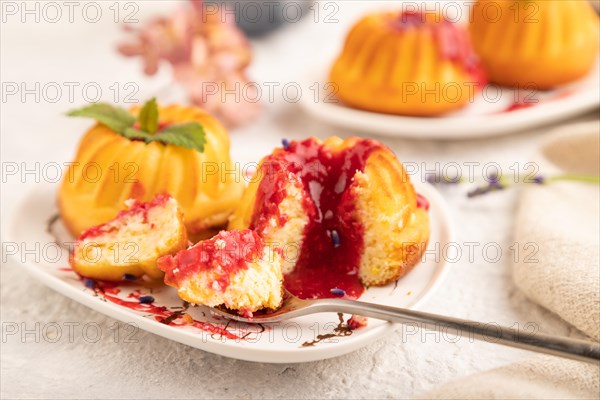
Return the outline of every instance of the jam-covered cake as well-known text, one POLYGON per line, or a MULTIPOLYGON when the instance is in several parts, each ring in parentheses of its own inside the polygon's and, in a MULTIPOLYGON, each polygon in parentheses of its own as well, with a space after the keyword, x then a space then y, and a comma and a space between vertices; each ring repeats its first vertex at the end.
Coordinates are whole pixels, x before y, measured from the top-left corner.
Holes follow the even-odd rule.
POLYGON ((466 28, 453 23, 436 13, 405 12, 384 12, 365 16, 350 30, 342 51, 330 71, 329 80, 335 84, 335 94, 342 101, 350 106, 370 111, 385 113, 418 116, 433 116, 459 109, 467 104, 486 80, 478 58, 474 52, 466 28))
POLYGON ((281 256, 279 251, 266 245, 260 236, 252 230, 222 231, 211 239, 202 241, 187 250, 183 250, 173 256, 166 256, 158 259, 158 267, 165 272, 165 283, 176 288, 180 297, 190 303, 206 305, 212 307, 223 305, 229 309, 238 311, 243 315, 249 316, 254 312, 264 309, 276 309, 281 305, 283 296, 282 283, 281 256))
POLYGON ((283 261, 284 285, 292 294, 305 298, 345 296, 349 298, 358 298, 366 286, 387 284, 403 276, 419 262, 429 238, 429 222, 426 201, 418 197, 403 166, 389 149, 375 140, 356 138, 342 139, 333 137, 323 141, 313 138, 298 142, 287 143, 262 160, 258 169, 243 197, 240 206, 230 218, 229 229, 254 229, 269 245, 282 249, 283 261))
POLYGON ((76 272, 85 277, 103 280, 121 280, 128 276, 140 277, 145 274, 152 278, 160 278, 164 275, 156 266, 156 260, 161 256, 172 254, 187 247, 188 241, 182 213, 176 200, 169 195, 159 194, 149 202, 143 203, 136 200, 126 201, 127 209, 119 212, 116 218, 104 224, 87 229, 78 239, 70 256, 71 265, 76 272))
POLYGON ((588 74, 598 59, 599 43, 599 18, 589 1, 575 0, 479 0, 471 5, 470 30, 475 48, 481 58, 491 80, 499 84, 527 89, 547 89, 576 80, 588 74))

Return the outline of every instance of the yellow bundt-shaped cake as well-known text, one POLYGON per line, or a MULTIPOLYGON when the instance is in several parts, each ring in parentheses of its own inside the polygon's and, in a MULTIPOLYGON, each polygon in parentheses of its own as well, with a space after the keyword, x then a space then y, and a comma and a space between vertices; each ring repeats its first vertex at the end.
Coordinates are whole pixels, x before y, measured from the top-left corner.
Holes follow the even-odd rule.
POLYGON ((330 71, 329 80, 334 83, 337 97, 349 106, 375 112, 416 116, 435 116, 459 109, 471 101, 478 88, 486 82, 485 76, 471 45, 466 28, 450 22, 438 14, 413 12, 385 12, 365 16, 350 30, 342 51, 330 71))
POLYGON ((426 207, 418 207, 417 195, 404 168, 391 151, 379 142, 355 137, 343 140, 336 136, 323 141, 313 138, 298 142, 287 143, 262 160, 243 197, 239 207, 230 218, 229 229, 253 229, 271 246, 282 249, 284 285, 292 293, 303 298, 346 296, 357 299, 367 285, 384 285, 403 276, 418 263, 429 239, 429 221, 426 207))
MULTIPOLYGON (((158 108, 159 127, 164 128, 172 125, 198 122, 204 130, 206 143, 202 152, 172 144, 164 144, 156 141, 147 143, 142 140, 130 140, 100 122, 87 132, 81 141, 74 161, 67 170, 59 190, 58 203, 61 216, 72 234, 76 237, 87 228, 103 223, 115 217, 122 208, 124 201, 131 198, 146 202, 159 193, 168 193, 176 199, 184 213, 189 235, 194 238, 215 230, 227 223, 227 218, 238 203, 243 191, 242 179, 234 173, 236 169, 229 157, 229 138, 225 129, 215 118, 197 108, 172 105, 158 108)), ((129 112, 136 117, 140 110, 138 106, 129 112)))
POLYGON ((253 312, 264 309, 278 309, 283 300, 281 261, 281 255, 276 249, 268 247, 256 232, 249 230, 233 231, 222 231, 211 239, 199 242, 191 248, 181 251, 173 256, 166 256, 159 259, 158 265, 165 273, 165 283, 178 289, 178 295, 184 300, 194 304, 200 304, 212 307, 223 305, 232 310, 238 310, 241 315, 251 316, 253 312))
POLYGON ((73 269, 83 277, 110 281, 128 279, 127 276, 138 278, 145 274, 152 278, 162 278, 163 272, 155 266, 159 257, 175 253, 187 247, 188 241, 182 214, 175 199, 168 195, 160 194, 146 204, 135 200, 127 200, 127 209, 120 212, 116 218, 104 224, 90 228, 79 237, 70 255, 70 262, 73 269))
POLYGON ((597 60, 599 41, 599 19, 588 0, 479 0, 471 7, 470 30, 474 46, 482 60, 491 81, 502 85, 529 88, 547 89, 573 81, 586 75, 597 60))

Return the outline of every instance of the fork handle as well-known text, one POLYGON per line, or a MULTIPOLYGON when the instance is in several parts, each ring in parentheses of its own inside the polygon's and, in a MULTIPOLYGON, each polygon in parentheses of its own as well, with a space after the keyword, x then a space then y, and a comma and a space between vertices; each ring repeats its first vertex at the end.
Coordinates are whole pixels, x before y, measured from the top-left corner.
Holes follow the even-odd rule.
POLYGON ((450 329, 450 334, 466 335, 470 338, 567 358, 580 361, 599 363, 600 357, 600 344, 588 341, 538 333, 523 332, 513 328, 500 326, 494 323, 483 323, 418 311, 343 299, 323 299, 314 301, 310 308, 314 311, 334 311, 355 314, 407 325, 408 324, 414 325, 419 328, 440 332, 446 332, 450 329))

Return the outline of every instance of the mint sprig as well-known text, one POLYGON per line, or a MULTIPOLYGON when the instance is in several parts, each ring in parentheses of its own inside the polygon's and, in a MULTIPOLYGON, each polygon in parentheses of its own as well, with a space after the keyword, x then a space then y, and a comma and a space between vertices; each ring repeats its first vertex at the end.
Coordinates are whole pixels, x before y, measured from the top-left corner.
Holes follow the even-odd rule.
POLYGON ((136 119, 127 110, 104 103, 94 103, 80 109, 70 111, 67 115, 70 116, 91 118, 105 125, 109 128, 117 132, 121 133, 127 128, 133 126, 136 119))
POLYGON ((157 135, 163 143, 167 143, 187 148, 195 148, 198 152, 203 152, 206 141, 206 136, 203 128, 198 122, 189 122, 176 125, 172 125, 164 129, 157 135))
POLYGON ((142 140, 148 143, 156 141, 166 144, 170 144, 190 149, 195 149, 200 152, 204 152, 204 146, 206 142, 205 133, 201 125, 196 122, 180 124, 170 126, 155 134, 150 134, 141 130, 133 128, 127 128, 122 135, 131 140, 142 140))
POLYGON ((125 109, 104 103, 92 104, 77 110, 70 111, 67 115, 72 116, 92 118, 128 139, 133 140, 141 140, 147 143, 156 142, 178 146, 203 152, 206 141, 206 134, 203 127, 197 122, 193 122, 171 125, 159 130, 159 113, 156 99, 154 98, 144 104, 137 119, 125 109))
POLYGON ((157 99, 153 98, 145 103, 138 116, 138 120, 141 130, 146 132, 150 134, 154 134, 158 129, 158 109, 156 100, 157 99))

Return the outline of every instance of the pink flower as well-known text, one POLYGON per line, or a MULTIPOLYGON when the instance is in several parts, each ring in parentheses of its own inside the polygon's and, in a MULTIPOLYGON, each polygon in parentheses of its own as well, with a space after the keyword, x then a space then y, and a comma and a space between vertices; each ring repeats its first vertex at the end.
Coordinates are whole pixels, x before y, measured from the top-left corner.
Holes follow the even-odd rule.
POLYGON ((133 31, 136 35, 135 41, 119 45, 118 49, 124 56, 141 56, 144 60, 144 72, 150 76, 156 73, 162 60, 169 62, 172 66, 174 77, 187 91, 190 101, 218 117, 228 126, 236 126, 242 124, 255 117, 260 110, 256 95, 256 90, 247 77, 246 70, 251 61, 251 49, 245 36, 231 21, 226 19, 219 8, 216 13, 206 11, 199 0, 194 0, 178 9, 170 17, 160 17, 150 21, 142 29, 133 31), (230 94, 230 90, 235 90, 237 94, 230 94))

